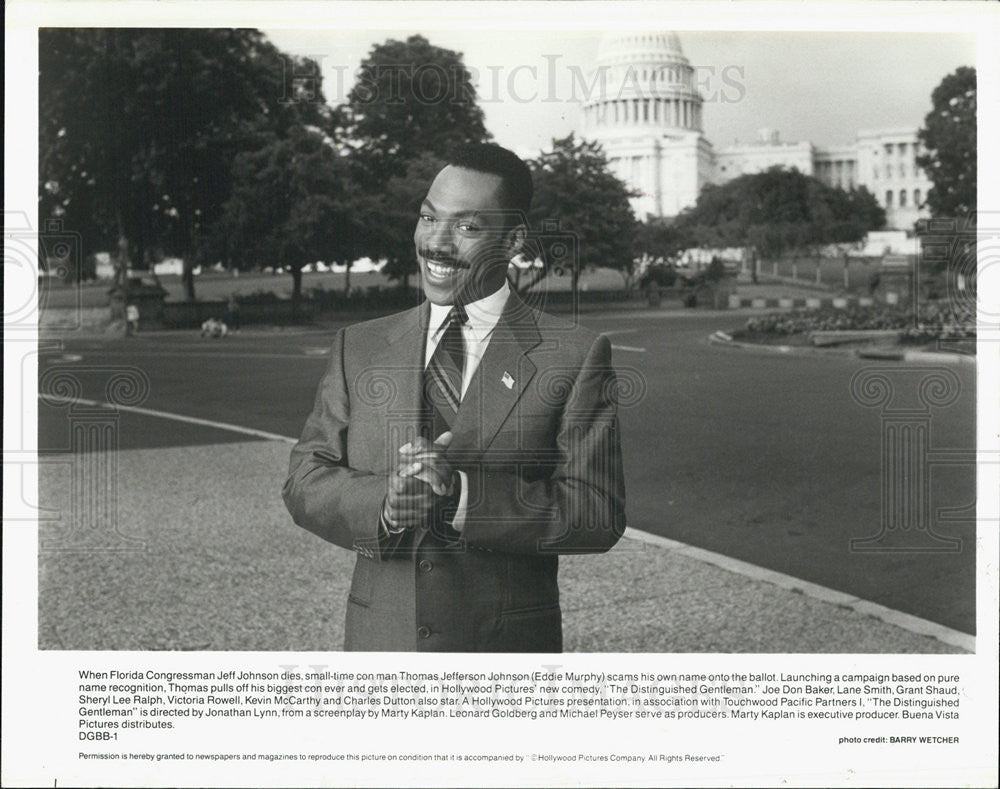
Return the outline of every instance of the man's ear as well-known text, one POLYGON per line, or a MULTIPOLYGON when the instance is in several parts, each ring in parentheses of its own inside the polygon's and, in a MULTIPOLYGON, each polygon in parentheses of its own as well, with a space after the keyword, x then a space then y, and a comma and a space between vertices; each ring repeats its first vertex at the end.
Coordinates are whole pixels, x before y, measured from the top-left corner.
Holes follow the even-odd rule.
POLYGON ((505 233, 504 248, 505 254, 508 259, 512 258, 520 252, 524 244, 527 234, 527 227, 523 224, 518 224, 505 233))

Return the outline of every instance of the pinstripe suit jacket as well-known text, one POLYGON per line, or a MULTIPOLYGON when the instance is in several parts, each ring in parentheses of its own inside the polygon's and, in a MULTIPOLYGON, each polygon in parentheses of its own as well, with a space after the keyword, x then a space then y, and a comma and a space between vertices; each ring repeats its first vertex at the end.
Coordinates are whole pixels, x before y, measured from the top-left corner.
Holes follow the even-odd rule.
POLYGON ((380 539, 378 522, 388 474, 395 465, 398 448, 418 435, 428 303, 395 315, 346 327, 336 334, 327 370, 298 444, 293 449, 283 498, 296 524, 357 555, 348 602, 345 649, 371 651, 425 651, 558 652, 563 648, 557 576, 559 554, 606 552, 625 529, 623 477, 611 352, 607 338, 530 308, 512 292, 460 406, 448 457, 468 478, 468 507, 461 535, 439 525, 380 539))

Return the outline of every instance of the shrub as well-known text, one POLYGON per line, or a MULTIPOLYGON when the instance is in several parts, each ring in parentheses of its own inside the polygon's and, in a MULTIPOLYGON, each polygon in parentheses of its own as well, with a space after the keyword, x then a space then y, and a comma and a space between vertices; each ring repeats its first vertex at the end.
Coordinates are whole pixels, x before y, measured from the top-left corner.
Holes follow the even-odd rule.
POLYGON ((235 296, 235 300, 241 305, 262 304, 272 304, 281 301, 280 297, 272 291, 259 290, 246 294, 240 294, 235 296))
POLYGON ((640 281, 640 288, 647 288, 652 285, 656 285, 662 287, 672 287, 677 279, 677 272, 672 266, 663 264, 656 264, 650 266, 640 281))
POLYGON ((919 306, 915 321, 912 312, 887 306, 858 307, 854 306, 843 309, 829 307, 813 310, 798 310, 782 313, 771 313, 748 320, 743 334, 761 334, 785 336, 816 331, 859 330, 901 330, 904 341, 923 342, 938 339, 974 338, 976 334, 974 312, 968 307, 956 307, 949 303, 927 303, 919 306))

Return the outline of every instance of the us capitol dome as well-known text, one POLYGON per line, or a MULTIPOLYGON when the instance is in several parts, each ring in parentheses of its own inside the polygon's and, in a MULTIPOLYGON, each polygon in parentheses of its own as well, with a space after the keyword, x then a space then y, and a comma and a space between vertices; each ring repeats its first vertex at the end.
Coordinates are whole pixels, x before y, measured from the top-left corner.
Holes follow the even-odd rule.
MULTIPOLYGON (((932 184, 914 162, 918 151, 916 127, 859 131, 853 144, 824 149, 809 142, 782 142, 776 130, 762 129, 753 143, 737 143, 717 151, 702 131, 705 100, 699 92, 695 69, 684 53, 680 38, 676 32, 612 32, 603 36, 590 77, 590 90, 582 105, 583 137, 601 143, 615 174, 640 194, 631 201, 633 209, 639 218, 672 216, 694 204, 704 184, 722 183, 742 174, 760 172, 774 166, 794 168, 845 190, 865 185, 887 211, 887 227, 907 228, 928 213, 920 207, 932 184)), ((709 79, 719 78, 709 72, 709 79)))

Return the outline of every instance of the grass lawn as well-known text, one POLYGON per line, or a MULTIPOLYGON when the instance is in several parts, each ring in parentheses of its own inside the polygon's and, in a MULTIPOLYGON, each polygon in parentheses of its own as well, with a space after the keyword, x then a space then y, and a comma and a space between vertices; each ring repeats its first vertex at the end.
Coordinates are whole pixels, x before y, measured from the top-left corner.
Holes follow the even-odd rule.
MULTIPOLYGON (((246 295, 259 291, 272 291, 280 297, 291 297, 292 277, 287 274, 244 273, 237 277, 219 272, 207 272, 195 278, 195 295, 201 300, 225 300, 233 293, 246 295)), ((57 282, 47 282, 40 287, 42 305, 53 308, 66 308, 77 306, 76 288, 57 282)), ((580 285, 583 290, 621 290, 625 286, 622 276, 614 270, 599 268, 583 274, 580 285)), ((95 282, 82 285, 79 290, 80 307, 99 307, 108 305, 110 282, 95 282)), ((306 292, 318 286, 330 291, 344 288, 345 274, 330 272, 304 273, 302 288, 306 292)), ((364 289, 375 286, 386 288, 397 286, 379 272, 351 273, 351 288, 364 289)), ((567 273, 560 276, 551 274, 534 286, 534 290, 569 291, 571 287, 571 276, 567 273)), ((167 301, 184 301, 184 293, 180 275, 160 276, 161 283, 168 292, 167 301)), ((417 286, 418 278, 412 277, 411 286, 417 286)))
MULTIPOLYGON (((288 274, 243 273, 239 277, 217 272, 207 272, 195 278, 195 293, 199 300, 226 300, 232 292, 245 295, 258 291, 272 291, 280 297, 291 297, 292 279, 288 274)), ((75 288, 60 283, 43 286, 43 304, 55 308, 76 306, 75 288)), ((81 286, 79 295, 82 307, 98 307, 108 305, 110 282, 89 282, 81 286)), ((330 272, 322 273, 316 272, 303 274, 303 289, 307 291, 318 286, 328 290, 343 289, 345 274, 330 272)), ((393 285, 379 272, 351 273, 352 288, 365 288, 376 285, 386 287, 393 285)), ((167 301, 184 301, 183 285, 179 275, 160 276, 161 283, 168 292, 167 301)))

